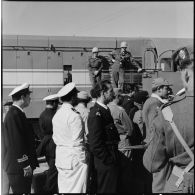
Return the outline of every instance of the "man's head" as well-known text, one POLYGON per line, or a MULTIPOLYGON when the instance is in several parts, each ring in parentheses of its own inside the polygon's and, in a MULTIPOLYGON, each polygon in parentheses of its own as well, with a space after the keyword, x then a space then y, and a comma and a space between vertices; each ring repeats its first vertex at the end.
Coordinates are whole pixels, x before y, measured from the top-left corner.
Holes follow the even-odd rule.
POLYGON ((43 97, 43 101, 46 101, 46 105, 49 106, 50 106, 54 109, 57 109, 59 101, 57 94, 53 94, 48 96, 47 95, 44 99, 43 97))
POLYGON ((125 52, 127 48, 127 42, 123 41, 123 43, 122 41, 120 45, 121 51, 121 53, 125 52))
POLYGON ((74 106, 77 104, 77 95, 78 91, 75 85, 76 84, 72 82, 67 84, 58 91, 57 96, 59 97, 60 101, 65 102, 67 102, 74 106))
POLYGON ((143 105, 145 102, 149 97, 149 93, 146 91, 139 91, 137 92, 133 95, 134 105, 136 105, 138 108, 139 109, 141 110, 143 106, 143 105))
POLYGON ((181 77, 183 84, 187 91, 192 91, 193 93, 193 89, 194 85, 193 86, 194 78, 194 55, 193 46, 186 46, 188 47, 183 47, 176 50, 172 56, 172 58, 174 66, 177 66, 181 72, 181 77))
POLYGON ((30 97, 30 93, 31 93, 33 92, 29 90, 30 85, 27 83, 23 83, 25 84, 20 85, 13 89, 11 93, 8 95, 11 96, 14 103, 18 102, 16 103, 22 108, 28 107, 30 103, 31 98, 30 97))
POLYGON ((97 57, 99 52, 99 49, 96 47, 95 46, 92 50, 92 53, 94 57, 97 57))
POLYGON ((96 84, 94 88, 94 91, 95 95, 99 101, 100 101, 105 104, 107 104, 113 100, 114 92, 113 94, 113 89, 110 81, 106 80, 102 81, 96 84))
POLYGON ((169 89, 171 85, 172 84, 167 83, 169 82, 163 78, 159 77, 159 78, 154 79, 152 83, 152 92, 156 94, 163 99, 167 99, 169 94, 169 89))

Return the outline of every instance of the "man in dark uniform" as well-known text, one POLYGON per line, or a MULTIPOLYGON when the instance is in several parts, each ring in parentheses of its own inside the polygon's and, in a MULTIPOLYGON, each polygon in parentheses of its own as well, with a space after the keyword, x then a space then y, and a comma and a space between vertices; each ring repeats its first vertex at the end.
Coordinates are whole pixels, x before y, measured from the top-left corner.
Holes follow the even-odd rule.
POLYGON ((5 170, 7 173, 10 185, 12 189, 13 193, 30 193, 31 189, 31 186, 33 170, 38 166, 35 149, 35 139, 32 127, 28 122, 23 109, 24 108, 30 105, 30 95, 31 91, 29 89, 29 84, 24 83, 13 90, 8 96, 12 96, 13 104, 6 116, 4 121, 2 134, 3 134, 5 146, 5 152, 3 161, 5 170))
POLYGON ((92 107, 88 117, 89 142, 90 150, 94 157, 94 162, 95 168, 97 172, 97 193, 117 193, 117 187, 119 171, 119 153, 118 148, 119 136, 112 117, 110 111, 106 105, 113 99, 113 89, 111 83, 106 80, 102 81, 95 86, 94 91, 96 94, 97 100, 93 108, 92 107))
POLYGON ((114 88, 118 88, 118 87, 122 89, 123 90, 124 81, 125 71, 125 70, 136 69, 139 71, 137 72, 141 72, 142 70, 138 63, 135 61, 130 52, 126 50, 127 48, 127 43, 123 41, 120 46, 121 48, 121 52, 113 51, 111 55, 113 59, 112 58, 113 63, 112 68, 112 74, 113 86, 114 88))
POLYGON ((91 82, 93 87, 94 87, 97 82, 101 81, 101 77, 103 66, 103 62, 102 58, 98 55, 99 49, 96 47, 95 46, 92 50, 92 54, 94 54, 89 58, 88 63, 88 67, 90 79, 91 82))
POLYGON ((55 165, 55 152, 56 146, 52 138, 53 132, 53 130, 52 119, 56 112, 58 104, 58 96, 55 94, 47 96, 42 100, 47 102, 46 103, 46 109, 41 113, 39 121, 41 131, 43 136, 40 144, 37 149, 37 155, 40 156, 45 156, 47 162, 49 166, 49 170, 47 171, 45 184, 43 187, 44 192, 51 193, 56 193, 58 192, 57 175, 57 169, 55 165))
POLYGON ((39 122, 40 132, 40 138, 43 139, 44 135, 48 135, 49 134, 51 135, 53 133, 52 126, 52 119, 53 117, 56 112, 58 105, 58 98, 56 94, 52 94, 54 95, 50 95, 44 98, 43 101, 46 101, 46 107, 44 111, 40 114, 39 122))
POLYGON ((176 57, 173 58, 174 65, 178 65, 181 71, 181 78, 183 82, 184 86, 186 90, 185 94, 181 96, 176 96, 174 100, 162 106, 152 124, 153 134, 152 140, 145 153, 143 159, 144 166, 152 173, 158 172, 166 166, 169 168, 165 176, 165 183, 164 192, 190 193, 194 193, 194 88, 194 64, 193 47, 184 47, 177 52, 180 63, 177 61, 175 61, 176 57))

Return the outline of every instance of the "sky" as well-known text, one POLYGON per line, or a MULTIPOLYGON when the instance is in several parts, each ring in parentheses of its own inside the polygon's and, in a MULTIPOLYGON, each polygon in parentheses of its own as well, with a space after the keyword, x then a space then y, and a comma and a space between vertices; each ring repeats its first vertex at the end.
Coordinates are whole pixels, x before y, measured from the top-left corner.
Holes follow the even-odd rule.
POLYGON ((193 38, 194 9, 193 5, 194 1, 154 2, 93 2, 65 2, 60 1, 56 2, 52 1, 45 2, 41 1, 36 2, 34 1, 2 1, 2 33, 10 35, 30 35, 63 36, 86 36, 109 37, 158 37, 193 38))

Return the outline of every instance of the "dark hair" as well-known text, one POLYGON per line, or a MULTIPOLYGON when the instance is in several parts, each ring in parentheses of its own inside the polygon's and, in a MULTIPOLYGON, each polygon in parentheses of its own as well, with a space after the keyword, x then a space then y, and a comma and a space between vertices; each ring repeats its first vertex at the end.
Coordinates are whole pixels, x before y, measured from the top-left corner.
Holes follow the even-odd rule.
POLYGON ((133 101, 139 104, 141 104, 145 103, 145 101, 149 98, 149 94, 148 91, 143 90, 136 92, 133 96, 133 101))
POLYGON ((72 100, 72 96, 73 97, 77 96, 78 91, 75 87, 71 92, 64 96, 63 96, 60 98, 62 102, 68 102, 72 100))
POLYGON ((160 88, 164 88, 165 85, 160 85, 162 86, 158 86, 154 88, 152 88, 152 92, 157 92, 155 91, 162 89, 160 88))
POLYGON ((107 85, 111 85, 111 82, 108 80, 105 80, 98 82, 95 86, 93 90, 94 90, 94 96, 97 98, 101 96, 101 92, 105 92, 109 90, 109 86, 107 85))
POLYGON ((13 101, 17 101, 21 99, 21 96, 27 97, 25 96, 31 94, 29 92, 25 93, 19 93, 21 92, 17 93, 13 95, 12 94, 12 99, 13 101))
POLYGON ((97 98, 93 87, 90 91, 90 94, 92 98, 97 98))
POLYGON ((46 100, 46 105, 54 105, 54 104, 59 102, 59 100, 57 99, 53 100, 46 100))

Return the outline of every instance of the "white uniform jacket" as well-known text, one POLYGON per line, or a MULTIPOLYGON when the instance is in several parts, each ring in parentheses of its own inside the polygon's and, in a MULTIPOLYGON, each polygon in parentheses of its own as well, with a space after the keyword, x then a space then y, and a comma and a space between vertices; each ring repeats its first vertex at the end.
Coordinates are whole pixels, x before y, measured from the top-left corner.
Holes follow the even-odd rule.
POLYGON ((64 103, 54 116, 52 121, 53 125, 53 139, 56 145, 56 161, 55 163, 58 170, 58 183, 59 193, 85 193, 86 187, 87 170, 86 157, 86 149, 84 143, 84 129, 81 117, 76 111, 71 104, 64 103))

